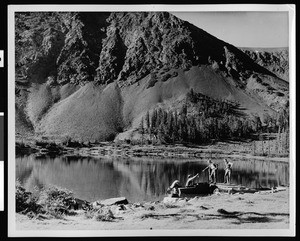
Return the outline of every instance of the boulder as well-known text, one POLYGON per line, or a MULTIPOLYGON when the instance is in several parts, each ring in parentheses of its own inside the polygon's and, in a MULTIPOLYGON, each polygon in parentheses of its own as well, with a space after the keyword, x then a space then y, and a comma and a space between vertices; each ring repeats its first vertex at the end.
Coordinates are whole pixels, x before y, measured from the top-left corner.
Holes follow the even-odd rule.
POLYGON ((76 210, 83 209, 89 205, 89 203, 83 200, 76 198, 75 199, 73 202, 73 203, 70 204, 69 208, 72 209, 76 210))
POLYGON ((99 204, 108 206, 111 205, 126 204, 128 204, 128 200, 124 197, 118 197, 116 198, 112 198, 99 201, 98 202, 99 204))
POLYGON ((182 206, 183 205, 187 204, 187 200, 188 202, 187 198, 178 198, 170 197, 166 197, 163 199, 163 203, 166 204, 174 204, 182 206))
POLYGON ((194 203, 198 202, 199 198, 200 197, 195 196, 197 197, 192 198, 189 200, 187 201, 190 203, 194 203))
POLYGON ((149 203, 145 203, 144 205, 145 209, 151 211, 151 210, 155 210, 155 206, 149 203))
POLYGON ((101 205, 99 201, 96 201, 92 203, 93 210, 94 209, 98 209, 102 207, 104 205, 101 205))
POLYGON ((179 199, 180 198, 166 197, 163 199, 163 203, 168 204, 172 203, 176 203, 179 199))
POLYGON ((179 205, 185 205, 187 203, 187 199, 179 199, 178 202, 179 205))
POLYGON ((143 204, 139 203, 133 203, 133 206, 136 207, 144 207, 143 204))
POLYGON ((124 204, 119 204, 121 205, 115 205, 111 207, 110 208, 112 212, 116 215, 122 214, 123 213, 127 211, 128 210, 128 206, 127 208, 124 204))

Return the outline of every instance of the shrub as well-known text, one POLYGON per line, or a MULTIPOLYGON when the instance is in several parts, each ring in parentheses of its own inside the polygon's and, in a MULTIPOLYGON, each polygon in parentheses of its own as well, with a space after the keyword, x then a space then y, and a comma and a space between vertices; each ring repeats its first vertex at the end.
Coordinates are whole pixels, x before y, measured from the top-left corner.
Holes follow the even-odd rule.
POLYGON ((89 203, 75 198, 74 197, 72 192, 66 189, 62 189, 57 187, 52 187, 44 188, 39 191, 37 195, 33 195, 31 192, 27 192, 18 180, 16 183, 16 212, 25 214, 31 218, 45 219, 49 217, 59 218, 63 218, 63 215, 74 215, 77 213, 73 211, 72 212, 72 208, 76 209, 81 208, 87 211, 91 210, 91 207, 89 203), (42 215, 42 214, 48 215, 46 217, 42 215))
POLYGON ((109 134, 105 137, 105 141, 112 142, 114 139, 116 135, 115 133, 111 133, 109 134))
POLYGON ((41 207, 38 203, 37 205, 37 197, 34 196, 31 192, 27 192, 25 189, 17 179, 16 184, 16 195, 15 193, 16 199, 16 211, 17 213, 21 212, 25 214, 30 213, 30 212, 37 213, 40 211, 41 211, 41 207))
POLYGON ((54 153, 61 152, 63 149, 63 147, 58 144, 54 143, 56 142, 52 142, 42 141, 36 140, 35 143, 35 145, 40 147, 43 148, 47 149, 48 152, 53 152, 51 153, 56 152, 54 153))
POLYGON ((17 156, 19 154, 27 154, 29 152, 30 146, 29 146, 26 144, 22 142, 16 142, 15 147, 16 152, 17 156))
POLYGON ((73 142, 71 139, 67 141, 62 143, 64 146, 69 147, 75 148, 79 147, 83 147, 84 145, 83 143, 79 143, 81 142, 74 140, 73 142))
POLYGON ((90 209, 92 210, 86 210, 84 214, 85 216, 85 218, 90 219, 92 219, 94 217, 96 210, 94 209, 90 209))
POLYGON ((27 148, 29 146, 27 145, 23 142, 16 142, 16 148, 21 148, 19 149, 23 148, 27 148))
POLYGON ((62 150, 63 148, 59 145, 54 142, 51 142, 47 144, 46 148, 47 148, 49 152, 58 152, 62 150))
POLYGON ((72 205, 77 204, 72 192, 66 189, 62 189, 57 187, 50 187, 42 190, 39 198, 39 202, 43 207, 46 213, 58 218, 62 216, 64 214, 70 214, 69 210, 72 205))
POLYGON ((40 147, 45 148, 48 144, 49 143, 45 141, 41 141, 37 140, 35 141, 35 145, 40 147))

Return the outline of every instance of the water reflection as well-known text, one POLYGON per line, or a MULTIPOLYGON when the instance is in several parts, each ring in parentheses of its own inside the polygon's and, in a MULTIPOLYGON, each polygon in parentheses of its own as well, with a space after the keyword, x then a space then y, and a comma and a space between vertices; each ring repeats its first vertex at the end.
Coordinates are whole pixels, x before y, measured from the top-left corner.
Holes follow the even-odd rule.
MULTIPOLYGON (((196 174, 205 168, 207 164, 207 159, 182 160, 168 159, 138 158, 101 158, 70 156, 37 158, 33 155, 16 158, 16 176, 23 184, 27 189, 32 190, 36 186, 40 188, 46 185, 54 185, 66 188, 72 190, 78 198, 91 201, 101 199, 120 196, 124 196, 132 202, 154 200, 159 200, 165 195, 165 191, 172 181, 178 178, 183 185, 186 180, 187 174, 196 174)), ((232 182, 250 187, 288 185, 289 183, 289 168, 288 163, 254 160, 246 159, 248 160, 234 159, 233 164, 232 182)), ((219 169, 217 173, 217 181, 222 183, 224 174, 223 165, 223 160, 214 158, 214 162, 219 163, 219 169)), ((203 172, 200 176, 199 181, 203 182, 208 180, 208 174, 203 172)))

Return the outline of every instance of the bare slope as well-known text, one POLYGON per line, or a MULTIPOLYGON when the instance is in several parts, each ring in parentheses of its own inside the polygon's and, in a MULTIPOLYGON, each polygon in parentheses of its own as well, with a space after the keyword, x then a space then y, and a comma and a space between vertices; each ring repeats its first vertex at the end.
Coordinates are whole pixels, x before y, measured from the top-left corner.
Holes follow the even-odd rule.
POLYGON ((238 89, 227 79, 220 74, 216 73, 212 68, 206 66, 192 67, 189 71, 173 70, 178 73, 178 76, 170 78, 164 82, 159 80, 153 87, 147 88, 148 82, 150 81, 149 77, 144 79, 138 83, 125 88, 122 92, 124 97, 124 118, 129 123, 140 115, 156 105, 165 101, 176 100, 187 93, 190 89, 216 99, 225 99, 233 101, 239 101, 247 113, 262 113, 266 110, 271 111, 269 107, 262 102, 260 102, 246 94, 246 92, 240 89, 238 89))
POLYGON ((41 121, 38 130, 46 134, 49 134, 61 136, 67 136, 82 140, 97 140, 102 139, 112 140, 116 133, 122 130, 121 112, 122 102, 119 92, 118 87, 113 83, 104 87, 95 86, 90 83, 81 88, 70 96, 54 105, 41 121))
MULTIPOLYGON (((141 118, 148 111, 160 105, 164 108, 172 108, 172 104, 175 103, 182 98, 192 89, 196 92, 221 100, 228 100, 240 103, 242 110, 247 114, 257 114, 262 118, 265 112, 271 113, 275 111, 267 104, 267 100, 257 94, 255 91, 260 85, 253 76, 251 84, 247 89, 236 88, 235 80, 224 77, 221 72, 217 72, 209 66, 196 66, 187 71, 177 69, 168 71, 161 76, 156 76, 156 83, 152 86, 148 84, 152 81, 150 74, 138 82, 120 89, 115 82, 105 86, 96 86, 91 83, 84 86, 68 97, 55 104, 44 117, 38 127, 38 131, 50 135, 69 136, 81 140, 103 140, 112 139, 120 132, 129 130, 130 133, 134 130, 138 128, 141 118), (169 73, 172 76, 167 79, 162 78, 169 73)), ((280 101, 281 99, 275 94, 269 94, 270 102, 280 101)), ((279 79, 277 85, 281 83, 279 79)))

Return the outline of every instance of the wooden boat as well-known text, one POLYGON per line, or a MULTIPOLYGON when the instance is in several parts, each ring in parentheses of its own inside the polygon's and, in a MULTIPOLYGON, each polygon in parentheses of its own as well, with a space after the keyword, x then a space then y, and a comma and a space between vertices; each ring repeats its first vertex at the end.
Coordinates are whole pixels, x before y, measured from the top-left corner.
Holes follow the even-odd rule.
POLYGON ((237 184, 233 184, 221 183, 217 183, 215 184, 220 192, 227 192, 234 189, 235 190, 247 189, 245 188, 247 187, 237 184))
POLYGON ((275 187, 271 188, 267 187, 249 188, 242 185, 218 183, 216 184, 218 191, 222 192, 226 192, 234 194, 235 193, 247 193, 266 192, 275 192, 287 189, 283 187, 275 187))
POLYGON ((184 187, 179 188, 181 194, 212 194, 213 192, 217 187, 216 185, 210 184, 206 182, 202 183, 198 183, 192 186, 184 187))
POLYGON ((222 183, 210 184, 206 182, 202 182, 204 183, 198 183, 192 186, 186 187, 180 187, 179 189, 181 193, 181 194, 194 195, 198 195, 200 194, 205 195, 212 194, 216 190, 220 192, 225 192, 234 194, 235 193, 254 193, 258 192, 265 191, 269 192, 285 190, 287 188, 283 187, 270 188, 266 187, 254 188, 249 188, 242 185, 232 184, 226 184, 222 183))

